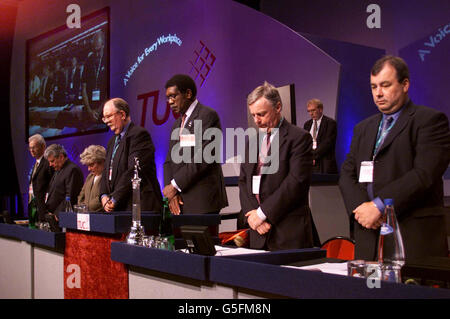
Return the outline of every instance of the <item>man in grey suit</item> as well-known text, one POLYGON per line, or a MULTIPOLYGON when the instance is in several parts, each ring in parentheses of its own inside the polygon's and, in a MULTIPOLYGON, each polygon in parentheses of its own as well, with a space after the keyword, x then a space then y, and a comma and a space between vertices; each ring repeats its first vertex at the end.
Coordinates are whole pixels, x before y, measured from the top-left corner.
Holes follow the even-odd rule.
POLYGON ((262 140, 257 162, 251 160, 251 151, 254 141, 251 137, 246 145, 245 162, 241 164, 239 183, 240 204, 250 227, 250 248, 276 250, 314 247, 313 222, 308 202, 308 194, 310 185, 312 165, 312 139, 310 134, 303 129, 291 124, 281 116, 282 103, 278 90, 273 86, 266 82, 250 93, 247 99, 247 105, 256 125, 260 131, 258 140, 262 140))
POLYGON ((177 119, 172 127, 168 153, 164 165, 164 184, 163 195, 169 199, 169 208, 173 214, 192 214, 217 213, 224 207, 228 205, 223 176, 220 163, 216 161, 206 161, 205 158, 195 159, 195 152, 202 153, 196 155, 203 155, 203 149, 215 140, 199 141, 189 138, 195 136, 194 130, 196 122, 201 124, 202 131, 197 133, 203 137, 205 130, 212 128, 221 130, 220 120, 216 111, 200 103, 196 98, 197 89, 194 81, 187 75, 178 74, 169 79, 165 86, 167 99, 173 111, 181 116, 177 119), (174 161, 173 154, 186 151, 191 152, 191 156, 182 161, 174 161), (201 147, 194 143, 202 143, 201 147))
POLYGON ((354 217, 355 259, 376 260, 378 236, 383 219, 384 209, 383 199, 393 198, 397 218, 404 242, 406 259, 414 259, 426 256, 448 256, 448 251, 445 224, 445 211, 443 207, 443 185, 442 176, 448 166, 450 159, 450 137, 448 120, 446 115, 428 107, 416 105, 409 99, 408 94, 410 83, 408 66, 400 57, 387 56, 378 60, 373 66, 370 77, 373 99, 380 113, 366 119, 355 126, 350 150, 342 167, 339 184, 349 216, 354 217))

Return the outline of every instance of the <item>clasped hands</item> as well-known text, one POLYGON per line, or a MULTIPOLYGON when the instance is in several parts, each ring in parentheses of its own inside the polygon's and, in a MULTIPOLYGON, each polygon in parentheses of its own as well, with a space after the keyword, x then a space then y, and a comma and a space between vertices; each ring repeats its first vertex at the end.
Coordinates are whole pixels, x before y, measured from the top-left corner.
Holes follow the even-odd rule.
POLYGON ((381 213, 374 203, 372 202, 365 202, 360 205, 353 211, 355 220, 362 226, 368 229, 378 229, 382 225, 383 221, 383 217, 381 213))
POLYGON ((167 197, 169 202, 169 208, 172 214, 177 215, 181 213, 180 205, 184 204, 180 195, 177 190, 172 184, 169 184, 164 187, 163 192, 164 197, 167 197))
POLYGON ((112 199, 108 196, 103 196, 101 199, 102 205, 104 209, 106 212, 110 212, 114 211, 115 205, 115 204, 112 199))
POLYGON ((271 228, 271 224, 267 222, 262 220, 258 215, 256 209, 248 212, 244 215, 247 217, 247 221, 251 229, 255 230, 256 231, 261 235, 263 235, 267 233, 271 228))

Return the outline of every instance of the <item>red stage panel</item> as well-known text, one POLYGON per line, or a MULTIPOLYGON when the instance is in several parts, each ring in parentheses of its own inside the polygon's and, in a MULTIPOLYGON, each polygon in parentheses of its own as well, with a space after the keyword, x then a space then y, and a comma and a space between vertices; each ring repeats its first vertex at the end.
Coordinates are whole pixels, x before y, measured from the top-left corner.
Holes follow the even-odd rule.
POLYGON ((64 299, 128 299, 129 295, 128 282, 128 271, 126 265, 111 260, 111 243, 115 241, 123 241, 126 235, 95 235, 88 233, 68 230, 66 233, 66 242, 64 260, 64 299))

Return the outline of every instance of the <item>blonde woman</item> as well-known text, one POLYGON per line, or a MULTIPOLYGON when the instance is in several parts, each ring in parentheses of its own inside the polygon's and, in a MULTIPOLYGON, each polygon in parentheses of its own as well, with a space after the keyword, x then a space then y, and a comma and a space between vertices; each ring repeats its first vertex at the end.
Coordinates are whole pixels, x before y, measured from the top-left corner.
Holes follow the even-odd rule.
POLYGON ((88 169, 90 173, 87 177, 82 189, 78 197, 78 204, 85 204, 88 212, 98 212, 103 210, 99 197, 100 193, 100 181, 102 177, 102 173, 104 169, 105 163, 106 151, 104 147, 99 145, 91 145, 86 148, 80 156, 80 161, 83 165, 87 165, 88 169))

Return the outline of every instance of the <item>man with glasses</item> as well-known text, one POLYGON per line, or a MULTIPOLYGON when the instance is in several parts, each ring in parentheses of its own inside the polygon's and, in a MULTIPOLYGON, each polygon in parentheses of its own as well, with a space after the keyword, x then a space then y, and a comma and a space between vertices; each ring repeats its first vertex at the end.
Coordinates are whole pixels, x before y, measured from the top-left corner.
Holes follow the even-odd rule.
POLYGON ((200 162, 194 158, 197 150, 202 152, 215 139, 203 141, 201 147, 196 144, 194 128, 196 120, 201 123, 202 131, 197 133, 203 137, 203 133, 209 128, 216 128, 221 130, 220 120, 216 111, 200 103, 196 98, 197 89, 194 81, 188 75, 178 74, 169 79, 165 86, 168 103, 173 111, 181 115, 175 122, 172 128, 168 151, 164 166, 164 184, 163 195, 169 199, 169 208, 173 214, 194 214, 217 213, 228 204, 221 167, 217 160, 209 161, 202 157, 200 162), (173 159, 173 153, 179 154, 184 152, 190 152, 191 156, 186 160, 179 162, 173 159))
POLYGON ((100 191, 101 204, 106 212, 119 211, 130 211, 132 208, 132 185, 131 181, 134 175, 135 158, 138 158, 140 167, 139 176, 141 178, 140 189, 140 201, 142 210, 153 211, 160 211, 162 199, 159 183, 156 177, 156 168, 154 156, 155 149, 149 132, 143 128, 134 124, 131 120, 128 103, 124 100, 120 98, 113 98, 105 103, 103 110, 103 115, 102 120, 110 128, 114 135, 108 142, 105 165, 101 180, 100 191))

